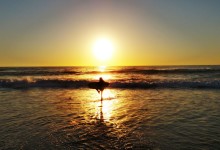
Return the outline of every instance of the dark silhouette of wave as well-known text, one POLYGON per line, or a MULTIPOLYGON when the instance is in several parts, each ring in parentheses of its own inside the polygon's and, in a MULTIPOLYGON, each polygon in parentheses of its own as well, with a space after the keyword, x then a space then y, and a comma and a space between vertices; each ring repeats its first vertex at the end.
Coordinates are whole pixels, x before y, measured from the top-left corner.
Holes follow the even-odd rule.
MULTIPOLYGON (((220 82, 219 80, 215 80, 209 81, 210 80, 204 81, 190 81, 174 80, 154 81, 143 81, 127 82, 122 80, 120 81, 114 81, 110 82, 110 84, 109 88, 133 89, 142 89, 163 88, 168 88, 185 89, 189 88, 196 89, 220 89, 220 82)), ((28 79, 16 80, 17 79, 10 80, 12 79, 0 79, 0 88, 12 88, 16 89, 35 88, 88 88, 89 81, 85 80, 71 80, 51 79, 37 79, 33 81, 28 79)))
MULTIPOLYGON (((131 70, 129 69, 125 70, 119 70, 115 72, 118 73, 131 73, 146 74, 190 74, 197 73, 195 74, 200 73, 220 73, 220 69, 163 69, 165 70, 161 69, 147 69, 147 70, 133 69, 131 70)), ((112 72, 114 72, 113 70, 112 72)))
POLYGON ((57 71, 51 70, 53 71, 39 70, 29 70, 15 71, 11 71, 5 70, 7 71, 0 71, 0 76, 48 76, 63 75, 74 75, 81 74, 81 72, 73 71, 63 70, 65 71, 57 71))

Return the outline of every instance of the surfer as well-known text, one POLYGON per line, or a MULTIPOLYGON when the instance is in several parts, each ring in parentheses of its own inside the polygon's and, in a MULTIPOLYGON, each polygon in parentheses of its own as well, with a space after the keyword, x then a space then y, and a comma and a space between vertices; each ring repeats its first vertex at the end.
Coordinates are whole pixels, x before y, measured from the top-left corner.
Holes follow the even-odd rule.
POLYGON ((102 99, 102 93, 105 88, 109 86, 109 83, 104 81, 102 77, 100 77, 99 80, 99 82, 91 82, 88 84, 89 88, 94 89, 96 89, 99 94, 101 91, 101 101, 102 99))
POLYGON ((99 94, 101 90, 102 91, 103 91, 105 87, 104 86, 105 81, 104 81, 102 77, 100 77, 99 80, 98 84, 99 82, 99 88, 96 89, 99 94))

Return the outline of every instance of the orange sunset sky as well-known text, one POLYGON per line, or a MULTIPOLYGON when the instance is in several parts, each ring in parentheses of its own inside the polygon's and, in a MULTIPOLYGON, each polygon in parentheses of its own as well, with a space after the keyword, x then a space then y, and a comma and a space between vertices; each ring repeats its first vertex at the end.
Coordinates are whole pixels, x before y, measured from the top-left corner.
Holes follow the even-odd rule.
POLYGON ((216 0, 209 1, 205 0, 120 0, 61 0, 56 0, 52 1, 48 0, 41 0, 33 1, 25 0, 21 1, 13 0, 1 0, 0 5, 0 66, 85 66, 104 65, 119 66, 152 65, 216 65, 220 64, 220 1, 216 0))

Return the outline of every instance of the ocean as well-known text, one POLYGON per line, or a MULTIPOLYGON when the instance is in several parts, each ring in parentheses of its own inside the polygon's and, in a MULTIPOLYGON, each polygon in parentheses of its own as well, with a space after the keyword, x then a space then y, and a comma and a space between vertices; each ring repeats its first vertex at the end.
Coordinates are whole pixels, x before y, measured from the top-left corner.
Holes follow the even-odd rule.
POLYGON ((216 150, 220 149, 220 66, 153 66, 109 67, 102 66, 98 67, 0 67, 0 149, 92 149, 153 149, 157 150, 170 149, 181 149, 216 150), (111 85, 103 92, 103 101, 100 101, 100 94, 95 90, 87 87, 90 82, 97 81, 101 77, 111 85))

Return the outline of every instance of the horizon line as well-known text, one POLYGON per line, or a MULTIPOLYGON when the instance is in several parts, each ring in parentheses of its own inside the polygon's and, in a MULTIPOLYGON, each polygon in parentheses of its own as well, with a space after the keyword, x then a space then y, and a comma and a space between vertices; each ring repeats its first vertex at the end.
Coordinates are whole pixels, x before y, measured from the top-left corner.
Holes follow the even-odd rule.
POLYGON ((0 68, 11 68, 15 67, 20 68, 25 67, 23 68, 30 67, 46 67, 44 68, 49 67, 97 67, 101 66, 112 67, 155 67, 159 66, 157 67, 164 66, 220 66, 220 64, 203 64, 195 65, 191 64, 185 65, 180 64, 182 65, 117 65, 119 66, 111 65, 108 66, 104 65, 90 65, 92 66, 88 65, 89 66, 85 65, 69 65, 71 66, 62 65, 58 66, 60 65, 55 66, 55 65, 48 66, 38 65, 40 66, 35 65, 31 66, 0 66, 0 68))

